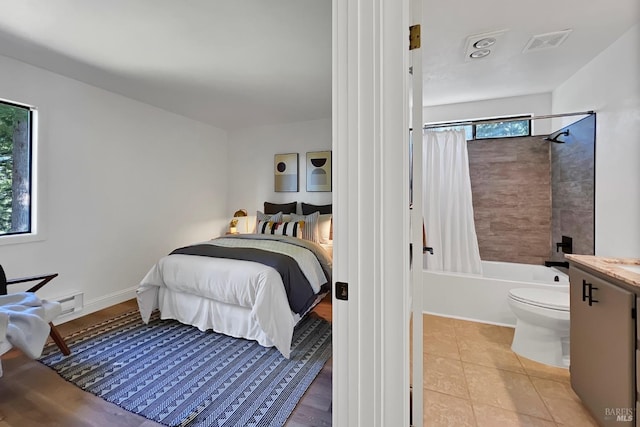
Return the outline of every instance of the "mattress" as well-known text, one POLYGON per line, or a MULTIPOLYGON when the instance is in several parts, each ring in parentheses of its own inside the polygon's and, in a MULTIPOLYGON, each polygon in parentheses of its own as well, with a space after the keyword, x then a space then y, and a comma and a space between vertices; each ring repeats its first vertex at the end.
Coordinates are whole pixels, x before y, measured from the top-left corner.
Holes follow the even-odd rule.
MULTIPOLYGON (((143 320, 148 323, 152 310, 158 309, 162 319, 174 319, 194 326, 204 331, 210 330, 236 337, 254 340, 266 347, 275 346, 285 357, 289 357, 293 329, 303 313, 296 314, 291 310, 281 274, 272 267, 251 261, 182 254, 171 254, 160 259, 150 270, 141 282, 137 290, 138 303, 143 320)), ((314 305, 325 295, 331 280, 331 259, 323 248, 316 244, 285 236, 242 235, 215 239, 204 243, 231 246, 267 247, 277 251, 284 251, 299 259, 304 273, 313 288, 314 305)))

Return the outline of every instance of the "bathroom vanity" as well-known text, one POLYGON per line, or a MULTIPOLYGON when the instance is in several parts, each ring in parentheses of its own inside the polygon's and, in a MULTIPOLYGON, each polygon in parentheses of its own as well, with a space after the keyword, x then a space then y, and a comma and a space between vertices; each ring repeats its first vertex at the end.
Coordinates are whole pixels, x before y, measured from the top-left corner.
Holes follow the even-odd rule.
POLYGON ((640 369, 636 368, 640 360, 638 353, 639 330, 637 310, 640 306, 640 259, 623 259, 581 255, 565 255, 570 263, 570 372, 572 388, 601 426, 640 426, 635 414, 640 414, 640 404, 638 400, 640 385, 640 369))

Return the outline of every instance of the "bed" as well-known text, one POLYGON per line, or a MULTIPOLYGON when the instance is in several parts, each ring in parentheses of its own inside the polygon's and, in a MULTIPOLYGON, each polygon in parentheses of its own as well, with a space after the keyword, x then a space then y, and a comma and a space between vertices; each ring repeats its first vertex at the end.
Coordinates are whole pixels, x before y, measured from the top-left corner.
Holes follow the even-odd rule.
POLYGON ((162 319, 174 319, 204 331, 211 330, 231 336, 253 340, 266 347, 274 346, 289 359, 294 326, 330 291, 332 261, 330 253, 331 245, 303 238, 301 232, 283 231, 287 222, 266 220, 261 221, 259 216, 255 234, 229 235, 177 249, 157 262, 143 278, 137 290, 137 299, 143 321, 148 322, 153 311, 158 309, 162 319), (265 221, 275 228, 267 228, 265 221))

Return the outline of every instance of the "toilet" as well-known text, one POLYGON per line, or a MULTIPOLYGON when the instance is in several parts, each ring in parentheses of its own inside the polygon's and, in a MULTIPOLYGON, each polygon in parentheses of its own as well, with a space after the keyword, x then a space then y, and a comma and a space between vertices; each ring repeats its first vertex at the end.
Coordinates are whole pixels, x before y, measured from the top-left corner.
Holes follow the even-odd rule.
POLYGON ((514 337, 511 348, 516 353, 526 358, 545 364, 565 368, 569 368, 570 300, 568 288, 562 288, 556 291, 536 288, 517 288, 509 290, 508 303, 517 319, 514 337))

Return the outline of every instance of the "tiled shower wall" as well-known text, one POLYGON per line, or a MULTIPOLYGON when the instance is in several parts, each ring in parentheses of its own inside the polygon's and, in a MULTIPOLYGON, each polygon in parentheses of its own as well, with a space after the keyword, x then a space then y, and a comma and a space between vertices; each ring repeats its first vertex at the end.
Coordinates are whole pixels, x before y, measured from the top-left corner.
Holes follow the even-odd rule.
POLYGON ((563 252, 556 252, 556 242, 560 242, 563 235, 571 237, 573 241, 573 253, 589 255, 594 255, 594 197, 595 173, 594 169, 595 151, 595 130, 596 118, 594 114, 565 128, 569 130, 569 135, 559 137, 564 143, 560 144, 550 143, 551 155, 552 193, 552 260, 564 261, 563 252))
POLYGON ((481 259, 486 260, 538 264, 550 259, 551 245, 551 167, 549 143, 539 136, 533 137, 509 138, 468 141, 469 161, 475 221, 481 259))

